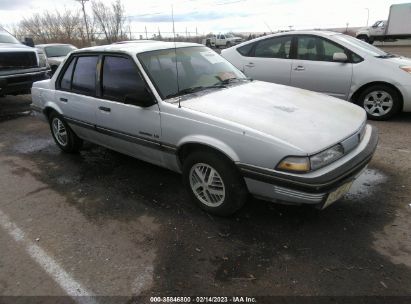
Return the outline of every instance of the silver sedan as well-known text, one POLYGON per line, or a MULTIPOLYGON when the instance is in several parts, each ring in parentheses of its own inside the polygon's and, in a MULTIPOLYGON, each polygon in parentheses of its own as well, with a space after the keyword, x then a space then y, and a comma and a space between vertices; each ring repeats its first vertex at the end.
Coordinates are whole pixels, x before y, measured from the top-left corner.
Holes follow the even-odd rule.
POLYGON ((353 102, 363 107, 371 119, 382 120, 388 119, 400 111, 411 112, 411 60, 387 53, 382 50, 350 36, 338 33, 322 31, 296 31, 276 34, 258 38, 222 51, 222 55, 234 65, 248 76, 254 79, 272 82, 301 88, 319 92, 353 102))
POLYGON ((38 110, 50 125, 51 133, 57 145, 66 153, 80 150, 83 139, 180 173, 189 194, 204 210, 221 215, 231 214, 245 204, 248 194, 270 201, 312 205, 323 209, 338 200, 367 165, 375 150, 378 138, 375 129, 366 123, 366 112, 359 107, 328 96, 300 89, 258 81, 252 81, 223 58, 210 49, 197 44, 157 42, 121 44, 84 49, 73 52, 58 69, 52 79, 35 83, 32 89, 33 109, 38 110))

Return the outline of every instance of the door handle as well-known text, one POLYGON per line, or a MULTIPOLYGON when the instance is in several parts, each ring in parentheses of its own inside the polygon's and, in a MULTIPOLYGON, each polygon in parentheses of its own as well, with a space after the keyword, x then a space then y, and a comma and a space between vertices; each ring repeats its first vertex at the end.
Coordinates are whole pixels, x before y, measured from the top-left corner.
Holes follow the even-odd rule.
POLYGON ((297 66, 297 67, 293 69, 296 71, 302 71, 306 69, 302 66, 297 66))
POLYGON ((253 67, 256 65, 252 62, 249 63, 244 66, 249 67, 253 67))
POLYGON ((99 110, 107 112, 111 112, 111 108, 101 106, 100 105, 99 110))
POLYGON ((68 102, 68 99, 64 98, 60 98, 60 101, 64 102, 68 102))

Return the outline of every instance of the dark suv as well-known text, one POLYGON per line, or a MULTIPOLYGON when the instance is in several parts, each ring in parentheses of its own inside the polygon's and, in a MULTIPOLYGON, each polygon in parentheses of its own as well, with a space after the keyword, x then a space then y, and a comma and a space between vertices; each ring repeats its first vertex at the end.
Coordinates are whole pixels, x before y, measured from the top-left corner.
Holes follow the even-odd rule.
POLYGON ((15 38, 7 32, 0 29, 0 97, 7 95, 29 94, 33 82, 49 78, 50 68, 44 53, 33 48, 22 44, 15 38))

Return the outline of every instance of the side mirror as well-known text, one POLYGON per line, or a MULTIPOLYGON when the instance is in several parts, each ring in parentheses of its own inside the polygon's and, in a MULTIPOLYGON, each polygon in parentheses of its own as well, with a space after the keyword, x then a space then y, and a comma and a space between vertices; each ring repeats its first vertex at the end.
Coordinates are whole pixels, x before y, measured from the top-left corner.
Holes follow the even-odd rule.
POLYGON ((338 62, 347 62, 348 60, 348 58, 346 54, 344 53, 334 53, 333 56, 333 61, 338 62))
POLYGON ((145 107, 149 107, 155 104, 155 101, 153 97, 149 91, 145 88, 142 92, 142 93, 137 96, 138 95, 126 95, 124 99, 124 103, 134 105, 145 108, 145 107))
POLYGON ((25 45, 30 47, 34 47, 35 46, 34 43, 33 39, 28 37, 25 37, 23 43, 25 45))

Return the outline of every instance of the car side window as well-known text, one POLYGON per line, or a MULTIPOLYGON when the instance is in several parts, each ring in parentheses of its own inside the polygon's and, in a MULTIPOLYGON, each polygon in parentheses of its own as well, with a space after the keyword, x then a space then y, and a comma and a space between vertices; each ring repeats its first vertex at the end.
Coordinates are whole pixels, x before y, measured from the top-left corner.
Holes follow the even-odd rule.
POLYGON ((73 71, 74 66, 76 58, 72 58, 71 62, 70 63, 65 71, 63 76, 60 81, 60 88, 64 90, 70 90, 71 88, 71 82, 73 71))
POLYGON ((91 96, 95 95, 96 89, 96 69, 98 60, 98 56, 82 56, 78 57, 76 65, 73 73, 72 90, 73 92, 86 95, 91 95, 91 96))
POLYGON ((128 104, 134 100, 138 100, 139 97, 147 95, 146 91, 146 85, 139 73, 137 67, 131 58, 120 57, 116 56, 105 56, 104 59, 102 77, 102 97, 113 101, 124 102, 127 96, 128 104))
POLYGON ((345 49, 325 39, 319 37, 311 36, 300 36, 298 38, 297 55, 297 59, 303 60, 318 61, 328 61, 333 62, 333 53, 345 53, 345 49))
POLYGON ((333 57, 334 53, 345 53, 345 49, 335 44, 323 39, 320 39, 321 43, 322 43, 322 47, 324 50, 324 54, 322 59, 325 61, 333 61, 333 57))
POLYGON ((238 48, 237 47, 237 51, 242 55, 245 56, 249 56, 251 50, 255 44, 254 43, 250 43, 248 44, 247 44, 238 48))
POLYGON ((275 58, 287 59, 290 58, 290 53, 292 37, 288 36, 278 37, 262 40, 258 42, 255 48, 254 53, 254 57, 275 58))

